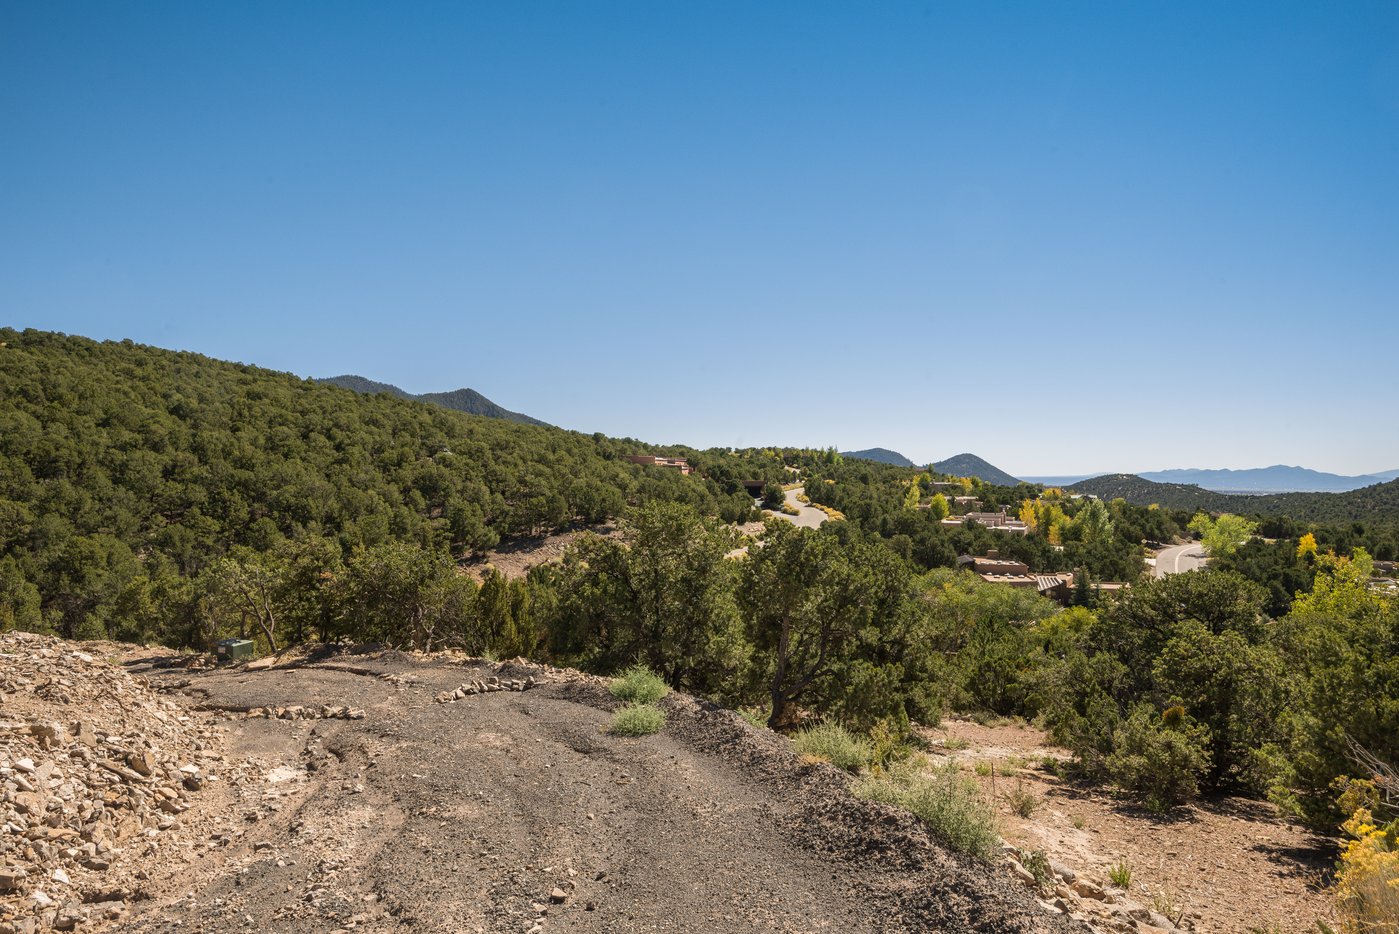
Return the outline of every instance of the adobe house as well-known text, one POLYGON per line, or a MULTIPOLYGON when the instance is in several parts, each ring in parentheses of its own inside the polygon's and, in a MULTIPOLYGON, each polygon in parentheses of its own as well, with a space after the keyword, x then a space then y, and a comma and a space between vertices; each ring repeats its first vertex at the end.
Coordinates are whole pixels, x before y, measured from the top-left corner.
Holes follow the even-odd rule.
POLYGON ((958 568, 967 568, 979 575, 1004 575, 1023 576, 1029 574, 1029 567, 1022 562, 1001 558, 998 550, 992 549, 982 556, 962 555, 957 560, 958 568))
POLYGON ((623 458, 632 463, 647 466, 654 466, 677 469, 684 475, 693 474, 693 469, 684 458, 672 458, 650 455, 627 455, 623 458))

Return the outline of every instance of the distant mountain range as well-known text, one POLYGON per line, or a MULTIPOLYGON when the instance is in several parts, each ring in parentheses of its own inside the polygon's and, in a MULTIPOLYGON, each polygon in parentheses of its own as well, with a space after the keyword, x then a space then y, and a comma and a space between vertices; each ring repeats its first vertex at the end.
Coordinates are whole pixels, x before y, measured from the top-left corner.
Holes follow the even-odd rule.
POLYGON ((1065 475, 1035 475, 1022 478, 1025 482, 1039 484, 1049 487, 1065 487, 1102 475, 1089 473, 1087 474, 1065 475))
POLYGON ((931 466, 939 473, 960 477, 976 477, 993 485, 1016 486, 1022 481, 973 454, 962 453, 942 461, 936 462, 931 466))
MULTIPOLYGON (((1155 502, 1175 508, 1197 508, 1221 511, 1244 509, 1230 497, 1235 494, 1253 496, 1275 494, 1345 493, 1399 480, 1399 469, 1354 476, 1333 474, 1302 467, 1282 465, 1245 469, 1172 469, 1131 474, 1042 475, 1018 479, 974 454, 963 453, 931 465, 936 472, 963 477, 976 477, 995 485, 1013 486, 1023 481, 1053 487, 1069 487, 1109 498, 1121 497, 1132 501, 1155 502)), ((844 457, 863 459, 903 467, 920 466, 904 455, 886 448, 875 448, 843 453, 844 457)))
POLYGON ((1103 499, 1121 498, 1138 505, 1158 504, 1167 508, 1256 515, 1282 515, 1314 521, 1361 521, 1399 516, 1399 479, 1342 492, 1297 492, 1262 494, 1231 494, 1212 491, 1195 485, 1157 482, 1132 474, 1112 474, 1085 480, 1068 487, 1074 492, 1091 494, 1103 499))
POLYGON ((523 414, 507 410, 474 390, 466 388, 440 393, 411 394, 391 384, 379 382, 355 375, 342 375, 328 378, 317 379, 316 382, 329 384, 366 394, 387 394, 402 398, 434 404, 455 411, 538 426, 547 426, 547 423, 523 414))
POLYGON ((1023 479, 1048 486, 1067 486, 1103 476, 1133 476, 1159 483, 1194 485, 1208 491, 1227 493, 1345 492, 1399 479, 1399 470, 1384 471, 1372 474, 1351 476, 1328 473, 1301 467, 1277 465, 1271 467, 1243 469, 1207 469, 1199 468, 1144 471, 1137 474, 1088 474, 1053 476, 1031 476, 1023 479))
POLYGON ((1378 474, 1351 476, 1333 474, 1295 466, 1275 465, 1270 467, 1233 470, 1229 469, 1174 469, 1140 473, 1142 478, 1157 482, 1196 485, 1208 490, 1223 492, 1275 493, 1290 492, 1346 492, 1399 478, 1399 470, 1386 471, 1378 474))
POLYGON ((914 467, 918 466, 910 459, 898 452, 883 448, 872 448, 864 450, 848 452, 841 452, 841 457, 867 460, 902 467, 914 467))

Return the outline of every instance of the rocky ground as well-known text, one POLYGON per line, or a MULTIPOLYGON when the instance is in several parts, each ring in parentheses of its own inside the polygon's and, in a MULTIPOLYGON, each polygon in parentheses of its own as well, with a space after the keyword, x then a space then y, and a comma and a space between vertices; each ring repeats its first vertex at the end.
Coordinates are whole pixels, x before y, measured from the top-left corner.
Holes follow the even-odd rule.
POLYGON ((44 930, 347 932, 411 929, 424 932, 671 931, 1086 931, 1019 882, 1007 866, 976 863, 943 850, 911 816, 849 796, 848 777, 827 765, 801 763, 784 739, 750 726, 735 714, 680 695, 663 700, 668 726, 652 738, 621 739, 604 732, 615 702, 598 679, 537 666, 444 656, 324 653, 272 667, 207 669, 147 652, 10 635, 0 640, 5 731, 0 743, 4 830, 0 838, 0 932, 44 930))
POLYGON ((1327 890, 1327 869, 1335 863, 1335 847, 1265 804, 1231 797, 1199 802, 1165 815, 1154 815, 1113 795, 1109 789, 1061 779, 1044 761, 1069 758, 1066 751, 1050 744, 1042 731, 1012 722, 984 724, 968 719, 947 718, 939 728, 923 732, 935 751, 963 762, 998 808, 1002 831, 1010 843, 1044 855, 1067 875, 1057 881, 1054 897, 1104 930, 1132 922, 1124 909, 1131 904, 1148 911, 1146 923, 1178 922, 1182 926, 1210 932, 1316 932, 1316 921, 1333 919, 1327 890), (1112 885, 1109 870, 1126 864, 1132 877, 1126 890, 1112 885))

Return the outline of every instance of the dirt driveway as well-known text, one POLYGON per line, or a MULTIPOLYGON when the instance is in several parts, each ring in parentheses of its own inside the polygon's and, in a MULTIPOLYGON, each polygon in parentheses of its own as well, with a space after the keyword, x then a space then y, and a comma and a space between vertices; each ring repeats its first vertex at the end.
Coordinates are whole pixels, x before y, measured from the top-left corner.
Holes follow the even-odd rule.
MULTIPOLYGON (((152 887, 152 897, 123 927, 132 931, 332 932, 406 930, 430 932, 663 931, 1081 931, 1038 905, 1001 870, 944 852, 908 815, 849 797, 845 776, 826 765, 802 766, 783 739, 748 726, 732 713, 677 695, 662 701, 671 719, 661 735, 625 740, 604 733, 614 701, 595 679, 546 672, 549 682, 528 691, 484 694, 438 704, 438 693, 490 673, 521 678, 536 668, 425 661, 394 654, 267 671, 224 671, 186 677, 187 703, 230 710, 299 704, 354 704, 367 712, 364 720, 268 720, 229 713, 230 754, 264 762, 270 780, 260 802, 244 802, 243 828, 152 887)), ((172 676, 150 668, 141 672, 155 682, 172 676)))
POLYGON ((800 527, 811 528, 816 528, 828 520, 827 514, 821 510, 800 501, 797 497, 804 493, 804 487, 797 487, 784 491, 784 501, 786 505, 795 509, 797 514, 791 515, 771 510, 764 510, 765 515, 776 517, 794 524, 800 527))

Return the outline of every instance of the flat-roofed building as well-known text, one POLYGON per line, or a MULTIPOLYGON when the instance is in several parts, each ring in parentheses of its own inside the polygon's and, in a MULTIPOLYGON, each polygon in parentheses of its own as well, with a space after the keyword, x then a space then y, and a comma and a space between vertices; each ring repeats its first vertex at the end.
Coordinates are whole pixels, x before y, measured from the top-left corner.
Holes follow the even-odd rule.
POLYGON ((969 521, 990 529, 1015 534, 1024 535, 1028 533, 1028 526, 1023 522, 1008 515, 1007 510, 1003 508, 998 512, 969 512, 962 516, 946 518, 940 521, 942 526, 951 528, 960 526, 969 521))
POLYGON ((683 474, 687 475, 693 473, 693 469, 684 458, 670 458, 652 455, 627 455, 623 458, 632 463, 647 466, 654 466, 677 469, 683 474))
POLYGON ((1013 575, 1021 576, 1029 574, 1029 567, 1025 563, 1010 559, 1003 559, 997 550, 989 550, 986 554, 981 556, 963 555, 958 558, 958 566, 969 569, 980 575, 1013 575))

